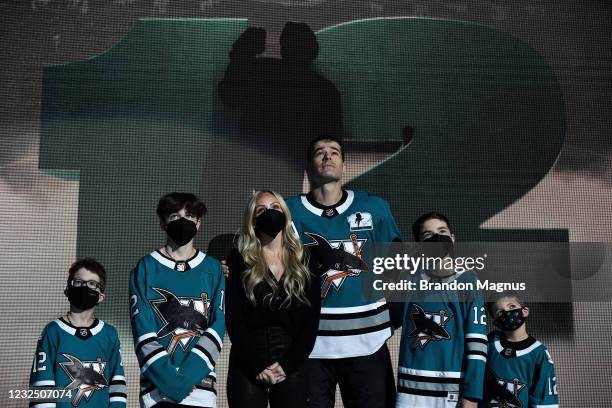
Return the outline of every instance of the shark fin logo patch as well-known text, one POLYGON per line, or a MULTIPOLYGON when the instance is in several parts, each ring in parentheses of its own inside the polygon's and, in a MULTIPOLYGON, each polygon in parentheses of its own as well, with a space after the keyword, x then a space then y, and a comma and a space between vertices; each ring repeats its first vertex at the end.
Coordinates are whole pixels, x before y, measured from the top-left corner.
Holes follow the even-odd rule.
POLYGON ((355 234, 351 234, 350 239, 346 240, 335 240, 329 241, 322 236, 311 232, 303 233, 315 242, 304 245, 309 248, 317 264, 316 267, 321 277, 322 282, 321 287, 321 297, 325 298, 332 287, 339 292, 347 277, 359 276, 363 270, 367 270, 368 267, 361 257, 361 249, 368 239, 359 239, 355 234))
POLYGON ((71 381, 65 388, 67 390, 73 390, 77 391, 71 402, 74 407, 78 406, 83 397, 88 403, 94 392, 108 386, 108 381, 103 375, 106 364, 100 357, 95 361, 82 361, 76 357, 69 354, 61 354, 69 361, 59 363, 62 368, 71 381))
POLYGON ((158 316, 164 324, 157 334, 159 339, 169 336, 173 336, 167 348, 168 355, 172 356, 177 346, 181 346, 183 350, 187 350, 188 345, 194 337, 202 335, 208 326, 208 310, 210 306, 210 300, 207 293, 201 293, 200 298, 179 298, 169 291, 161 288, 152 288, 163 297, 160 299, 150 301, 154 309, 158 316))
POLYGON ((418 347, 423 348, 431 341, 447 340, 450 339, 450 335, 444 327, 453 316, 442 310, 438 312, 426 312, 423 308, 418 305, 414 304, 412 309, 410 315, 414 328, 408 335, 408 337, 416 337, 415 344, 418 347))
POLYGON ((490 401, 488 406, 499 408, 522 408, 523 406, 519 398, 519 393, 527 384, 523 384, 516 378, 512 380, 506 380, 498 378, 491 370, 487 369, 485 377, 485 391, 486 399, 490 401))

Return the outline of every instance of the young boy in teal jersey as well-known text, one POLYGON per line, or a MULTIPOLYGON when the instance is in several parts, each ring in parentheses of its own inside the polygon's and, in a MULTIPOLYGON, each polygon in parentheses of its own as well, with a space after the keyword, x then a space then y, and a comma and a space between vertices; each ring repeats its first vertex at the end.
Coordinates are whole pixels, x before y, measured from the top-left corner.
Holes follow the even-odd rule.
MULTIPOLYGON (((396 408, 476 408, 483 394, 483 382, 486 360, 487 341, 484 300, 481 292, 475 289, 462 291, 444 290, 430 290, 411 295, 404 304, 395 304, 401 311, 393 314, 401 318, 402 334, 400 346, 396 408)), ((447 217, 437 212, 430 212, 419 217, 412 226, 415 242, 425 242, 424 251, 443 260, 452 259, 455 235, 447 217)), ((421 281, 440 285, 455 283, 468 284, 476 289, 477 275, 472 271, 457 272, 439 267, 418 271, 412 278, 418 286, 421 281)))
POLYGON ((126 383, 122 364, 119 339, 115 328, 94 317, 95 307, 104 300, 107 277, 104 267, 95 260, 87 258, 74 262, 69 270, 66 288, 64 292, 70 303, 70 310, 63 316, 49 323, 40 336, 30 377, 30 386, 36 390, 40 390, 40 395, 53 397, 31 400, 30 407, 35 408, 86 407, 126 408, 126 383))
POLYGON ((558 396, 554 364, 550 354, 545 346, 527 333, 526 320, 530 313, 529 308, 525 307, 518 294, 511 292, 503 292, 493 296, 487 304, 487 309, 495 324, 500 330, 493 331, 488 335, 489 340, 486 377, 485 378, 485 398, 479 407, 484 408, 494 407, 520 408, 558 408, 558 396))
POLYGON ((220 262, 193 247, 193 240, 201 225, 201 220, 206 211, 204 203, 191 193, 170 193, 160 199, 157 210, 161 227, 167 234, 166 244, 142 258, 131 273, 130 283, 131 319, 136 354, 140 365, 140 405, 145 408, 156 407, 216 407, 215 373, 214 368, 221 351, 225 329, 224 316, 224 280, 220 262))

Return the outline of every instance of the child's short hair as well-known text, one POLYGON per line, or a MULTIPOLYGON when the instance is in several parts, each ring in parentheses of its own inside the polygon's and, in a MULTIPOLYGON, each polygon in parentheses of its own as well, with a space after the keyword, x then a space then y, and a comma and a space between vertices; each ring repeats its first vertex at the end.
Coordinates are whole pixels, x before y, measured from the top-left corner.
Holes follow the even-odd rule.
POLYGON ((98 262, 92 258, 84 258, 74 262, 70 267, 68 273, 67 286, 70 286, 74 276, 79 269, 83 268, 97 275, 100 279, 100 291, 104 292, 106 286, 107 278, 107 274, 103 265, 98 262))
POLYGON ((489 298, 486 304, 486 309, 490 316, 494 317, 494 309, 497 301, 503 298, 514 298, 521 307, 525 307, 525 305, 521 298, 519 293, 515 291, 509 291, 497 292, 493 293, 489 298))
POLYGON ((415 242, 420 242, 420 238, 421 232, 422 227, 425 222, 431 219, 437 219, 442 221, 446 223, 450 232, 454 235, 454 231, 447 217, 439 212, 433 211, 422 215, 413 223, 412 228, 413 235, 415 242))
POLYGON ((161 197, 158 204, 156 212, 161 222, 165 223, 168 216, 173 213, 177 212, 184 208, 188 212, 199 219, 206 214, 207 209, 203 201, 193 194, 181 192, 172 192, 161 197))

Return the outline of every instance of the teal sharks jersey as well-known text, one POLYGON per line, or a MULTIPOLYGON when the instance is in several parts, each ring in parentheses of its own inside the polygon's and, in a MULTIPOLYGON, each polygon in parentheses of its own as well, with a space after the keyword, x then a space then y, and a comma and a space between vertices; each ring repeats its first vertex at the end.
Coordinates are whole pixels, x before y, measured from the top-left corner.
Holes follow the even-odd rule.
POLYGON ((479 406, 483 408, 558 408, 558 396, 554 364, 549 352, 542 343, 531 337, 524 341, 515 343, 505 341, 501 332, 495 331, 489 334, 487 369, 485 381, 485 399, 479 406))
POLYGON ((343 199, 333 207, 320 206, 307 195, 292 197, 287 200, 295 228, 303 244, 310 250, 311 268, 320 275, 322 304, 319 327, 311 358, 340 358, 370 355, 379 349, 392 334, 388 306, 384 298, 372 300, 364 296, 364 286, 374 276, 369 267, 368 252, 374 243, 384 243, 401 241, 400 234, 386 201, 367 192, 347 190, 343 192, 343 199))
MULTIPOLYGON (((405 303, 403 307, 402 332, 399 361, 397 407, 430 407, 437 408, 456 407, 461 398, 481 399, 483 394, 483 382, 487 352, 486 319, 483 296, 479 290, 434 290, 424 291, 414 295, 419 297, 405 303)), ((476 275, 472 272, 468 271, 443 279, 439 283, 452 283, 463 284, 467 288, 476 288, 476 275)), ((412 277, 416 281, 421 280, 432 283, 428 275, 422 272, 412 277)))
POLYGON ((62 407, 125 408, 127 403, 126 384, 122 363, 119 340, 116 329, 100 320, 95 320, 92 326, 85 328, 75 327, 61 318, 49 323, 43 331, 38 342, 30 378, 30 386, 37 390, 64 390, 64 397, 56 400, 32 400, 29 407, 40 408, 62 407))
POLYGON ((184 262, 177 262, 164 256, 158 250, 140 259, 132 273, 130 281, 131 319, 136 354, 140 367, 140 402, 142 407, 149 408, 162 401, 176 402, 185 405, 201 407, 212 407, 216 406, 215 375, 214 367, 221 351, 225 329, 224 314, 224 279, 221 266, 217 260, 198 251, 192 258, 184 262))

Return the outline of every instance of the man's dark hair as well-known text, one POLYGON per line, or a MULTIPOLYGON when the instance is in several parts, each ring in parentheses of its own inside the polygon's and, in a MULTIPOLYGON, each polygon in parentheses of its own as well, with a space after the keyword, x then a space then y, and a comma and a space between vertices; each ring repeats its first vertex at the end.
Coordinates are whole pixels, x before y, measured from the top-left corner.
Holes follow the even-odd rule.
POLYGON ((78 260, 71 265, 68 272, 67 286, 70 286, 72 279, 73 281, 74 276, 79 269, 83 268, 99 276, 100 282, 100 291, 104 292, 106 286, 107 278, 107 274, 103 265, 98 262, 92 258, 84 258, 79 260, 78 260))
POLYGON ((488 299, 486 303, 486 309, 489 315, 493 317, 494 309, 496 302, 501 299, 507 297, 516 299, 521 307, 525 307, 525 303, 522 301, 521 296, 518 292, 509 290, 508 291, 498 292, 493 293, 488 299))
POLYGON ((311 163, 314 157, 314 148, 317 143, 323 141, 329 142, 333 142, 337 143, 340 147, 340 151, 342 160, 345 161, 345 154, 342 139, 337 138, 333 136, 327 135, 321 135, 312 140, 309 144, 307 155, 307 163, 311 163))
POLYGON ((173 192, 163 196, 159 201, 156 212, 161 222, 164 223, 170 214, 177 212, 184 208, 188 212, 199 219, 206 214, 207 209, 203 201, 191 193, 173 192))
POLYGON ((442 221, 446 223, 450 231, 450 232, 454 234, 454 231, 447 217, 439 212, 434 211, 421 215, 413 224, 412 229, 414 240, 417 242, 421 241, 420 236, 422 227, 424 223, 431 219, 437 219, 442 221))

